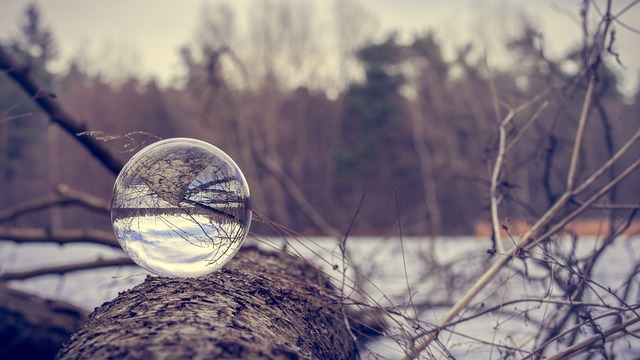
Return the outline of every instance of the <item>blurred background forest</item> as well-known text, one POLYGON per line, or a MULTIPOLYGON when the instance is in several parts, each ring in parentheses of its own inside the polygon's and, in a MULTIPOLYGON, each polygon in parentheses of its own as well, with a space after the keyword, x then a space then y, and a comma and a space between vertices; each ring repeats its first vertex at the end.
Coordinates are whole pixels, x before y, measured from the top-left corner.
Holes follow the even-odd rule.
MULTIPOLYGON (((545 105, 518 111, 512 134, 523 134, 518 147, 510 150, 498 189, 505 200, 501 213, 525 221, 537 219, 562 193, 567 169, 558 165, 568 163, 588 81, 581 75, 590 39, 578 44, 560 58, 545 57, 544 36, 525 14, 517 14, 521 28, 509 35, 505 45, 513 66, 489 70, 481 49, 474 43, 460 44, 453 59, 445 58, 437 30, 416 34, 410 39, 401 39, 394 33, 373 37, 375 23, 365 5, 347 0, 334 8, 338 65, 328 70, 322 43, 311 26, 315 13, 305 3, 284 0, 254 3, 258 10, 246 15, 249 27, 241 31, 237 20, 245 15, 222 3, 203 7, 197 33, 180 51, 182 63, 176 67, 174 84, 161 85, 126 68, 111 70, 119 76, 108 78, 92 70, 85 57, 71 58, 65 71, 51 71, 49 64, 59 56, 55 30, 47 25, 46 14, 33 5, 25 7, 19 34, 1 39, 3 47, 52 92, 42 94, 60 102, 92 132, 81 136, 95 136, 125 161, 141 147, 160 138, 184 136, 208 141, 227 152, 240 165, 251 187, 254 208, 268 218, 306 235, 331 235, 345 231, 365 194, 352 234, 395 235, 400 217, 406 235, 473 234, 491 220, 488 205, 492 160, 497 154, 498 124, 506 112, 502 104, 495 104, 496 93, 506 104, 521 104, 535 98, 545 105)), ((110 200, 114 177, 76 142, 69 139, 4 73, 0 77, 0 210, 54 194, 59 183, 110 200)), ((638 128, 640 93, 626 97, 619 89, 615 45, 611 38, 610 57, 600 66, 590 121, 585 133, 584 160, 579 167, 580 175, 594 172, 638 128)), ((89 224, 108 229, 103 215, 81 209, 56 207, 14 220, 21 227, 71 228, 89 224)), ((606 200, 611 203, 640 200, 639 173, 627 178, 606 200)), ((640 154, 636 147, 600 181, 607 182, 640 154)), ((601 218, 602 212, 586 212, 585 218, 601 218)), ((267 231, 258 222, 252 231, 267 231)))

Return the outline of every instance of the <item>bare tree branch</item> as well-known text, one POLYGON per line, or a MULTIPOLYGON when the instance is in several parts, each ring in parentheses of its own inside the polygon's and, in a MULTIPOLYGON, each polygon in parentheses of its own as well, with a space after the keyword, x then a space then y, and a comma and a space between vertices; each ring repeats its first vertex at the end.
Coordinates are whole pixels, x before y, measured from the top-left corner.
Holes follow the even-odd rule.
POLYGON ((32 77, 28 68, 22 67, 0 46, 0 69, 13 79, 38 105, 49 117, 52 122, 56 123, 83 145, 86 149, 108 169, 114 174, 118 174, 123 165, 121 161, 114 157, 112 153, 106 149, 103 145, 93 138, 89 136, 77 136, 78 133, 87 131, 86 125, 79 122, 62 107, 47 90, 32 77))
POLYGON ((90 229, 52 229, 30 228, 0 228, 0 239, 11 241, 18 243, 56 243, 60 244, 81 243, 90 243, 102 245, 120 249, 120 247, 112 232, 90 229))
POLYGON ((568 358, 584 350, 599 345, 597 344, 603 345, 602 340, 608 338, 612 335, 619 332, 628 331, 627 328, 632 325, 640 321, 640 317, 635 316, 625 321, 610 327, 602 331, 602 334, 596 334, 572 346, 565 348, 552 356, 545 358, 548 360, 556 360, 568 358))
POLYGON ((127 257, 118 257, 120 258, 106 259, 100 258, 92 261, 77 263, 70 263, 61 265, 46 267, 42 267, 30 270, 15 272, 7 272, 0 275, 0 280, 23 280, 39 276, 55 274, 62 275, 72 272, 109 267, 126 266, 137 266, 132 260, 127 257))
POLYGON ((66 185, 62 184, 57 187, 55 194, 46 197, 24 202, 8 209, 0 211, 0 222, 9 221, 21 216, 37 211, 56 206, 64 206, 77 204, 102 213, 109 214, 110 210, 109 202, 87 193, 72 189, 66 185))
POLYGON ((73 189, 65 184, 61 184, 56 188, 56 192, 64 196, 69 199, 73 200, 80 204, 89 208, 106 214, 110 214, 110 205, 108 201, 101 198, 85 192, 73 189))
MULTIPOLYGON (((506 253, 499 257, 474 283, 471 287, 439 321, 438 328, 442 328, 450 325, 455 317, 459 315, 499 272, 507 264, 524 248, 534 246, 544 239, 556 233, 570 220, 586 209, 639 166, 638 161, 630 166, 620 175, 589 198, 582 207, 575 211, 565 219, 549 230, 543 231, 564 208, 574 196, 588 186, 589 178, 576 188, 576 173, 577 165, 580 160, 580 150, 584 135, 584 130, 593 98, 594 90, 597 81, 596 68, 600 63, 600 55, 604 49, 604 42, 611 23, 609 0, 608 4, 607 15, 602 18, 603 29, 601 35, 596 38, 594 46, 595 50, 595 57, 587 59, 590 69, 587 91, 583 101, 581 114, 578 120, 579 125, 574 138, 574 145, 571 158, 569 162, 569 169, 566 181, 566 188, 564 193, 519 240, 517 244, 506 253)), ((414 344, 407 354, 406 358, 413 359, 419 356, 434 340, 433 335, 427 334, 416 336, 414 344)), ((614 160, 605 164, 593 174, 592 178, 603 172, 614 160)))

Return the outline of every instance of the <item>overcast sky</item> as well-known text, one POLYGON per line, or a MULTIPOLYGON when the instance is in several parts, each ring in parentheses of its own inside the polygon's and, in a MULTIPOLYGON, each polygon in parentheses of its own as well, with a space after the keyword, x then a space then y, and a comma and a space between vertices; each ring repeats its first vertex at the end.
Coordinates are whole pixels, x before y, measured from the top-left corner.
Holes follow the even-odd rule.
MULTIPOLYGON (((130 66, 146 76, 154 76, 165 82, 176 73, 176 67, 179 62, 178 49, 193 40, 203 2, 194 0, 36 0, 43 13, 45 24, 51 28, 57 40, 63 60, 82 53, 93 61, 102 58, 114 57, 114 52, 121 58, 131 62, 130 66)), ((397 29, 401 36, 407 37, 427 29, 434 29, 442 43, 450 49, 455 45, 459 46, 468 40, 483 37, 486 41, 484 46, 492 47, 490 38, 503 35, 511 29, 509 22, 518 21, 513 15, 520 9, 545 33, 546 52, 550 56, 560 56, 570 45, 580 40, 580 29, 576 21, 580 0, 533 1, 517 0, 453 0, 441 1, 419 0, 360 0, 360 4, 370 10, 379 19, 381 34, 397 29)), ((630 92, 637 81, 640 69, 640 36, 618 26, 618 50, 626 67, 624 74, 625 89, 630 92)), ((31 1, 23 0, 0 0, 0 40, 18 32, 18 25, 25 8, 31 1)), ((640 4, 624 14, 621 18, 628 25, 640 30, 640 4)), ((334 1, 295 0, 312 2, 315 11, 322 14, 329 14, 334 1)), ((228 1, 238 8, 238 18, 242 18, 247 9, 255 0, 228 1)), ((614 1, 614 9, 621 9, 633 0, 614 1)), ((62 61, 58 65, 62 70, 67 63, 62 61)), ((509 54, 500 54, 499 59, 509 54)))

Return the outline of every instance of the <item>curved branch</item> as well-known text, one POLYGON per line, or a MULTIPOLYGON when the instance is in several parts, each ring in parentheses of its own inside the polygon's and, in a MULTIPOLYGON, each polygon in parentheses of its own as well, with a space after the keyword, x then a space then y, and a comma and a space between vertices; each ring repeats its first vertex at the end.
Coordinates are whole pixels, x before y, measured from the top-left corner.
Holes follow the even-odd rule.
POLYGON ((72 204, 74 200, 56 194, 40 198, 26 201, 4 210, 0 211, 0 222, 4 222, 13 220, 21 216, 34 212, 47 209, 56 206, 64 206, 72 204))
POLYGON ((0 239, 11 241, 18 243, 56 243, 60 244, 79 243, 90 243, 109 246, 115 248, 120 248, 119 244, 112 233, 107 231, 90 229, 52 229, 30 228, 0 228, 0 239))
POLYGON ((67 273, 79 271, 95 269, 107 267, 126 266, 135 266, 132 260, 127 257, 119 257, 121 258, 105 259, 100 258, 92 261, 77 263, 72 263, 61 265, 46 267, 42 267, 30 270, 15 272, 8 272, 0 275, 0 280, 22 280, 44 275, 49 275, 54 274, 63 275, 67 273))
POLYGON ((73 189, 65 184, 61 184, 57 186, 56 191, 59 194, 63 195, 64 197, 74 201, 79 204, 96 211, 101 212, 108 214, 110 213, 110 206, 109 202, 101 198, 85 192, 73 189))
POLYGON ((45 197, 24 202, 7 209, 0 211, 0 222, 9 221, 26 214, 56 206, 64 206, 77 204, 99 212, 109 214, 110 210, 110 206, 108 202, 98 197, 73 189, 64 184, 60 184, 56 190, 56 194, 45 197))

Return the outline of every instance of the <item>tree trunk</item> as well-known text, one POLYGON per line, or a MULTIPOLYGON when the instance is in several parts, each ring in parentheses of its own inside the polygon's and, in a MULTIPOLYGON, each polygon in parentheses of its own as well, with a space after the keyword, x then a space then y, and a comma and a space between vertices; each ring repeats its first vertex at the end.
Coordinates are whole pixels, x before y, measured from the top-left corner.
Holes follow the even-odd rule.
POLYGON ((314 359, 347 359, 356 357, 356 346, 345 321, 340 307, 339 296, 322 273, 301 259, 282 252, 266 252, 253 247, 243 249, 222 269, 211 275, 199 278, 176 278, 148 277, 145 282, 121 294, 115 299, 98 307, 58 354, 59 359, 96 359, 113 358, 154 359, 228 359, 232 358, 289 359, 305 358, 314 359))

